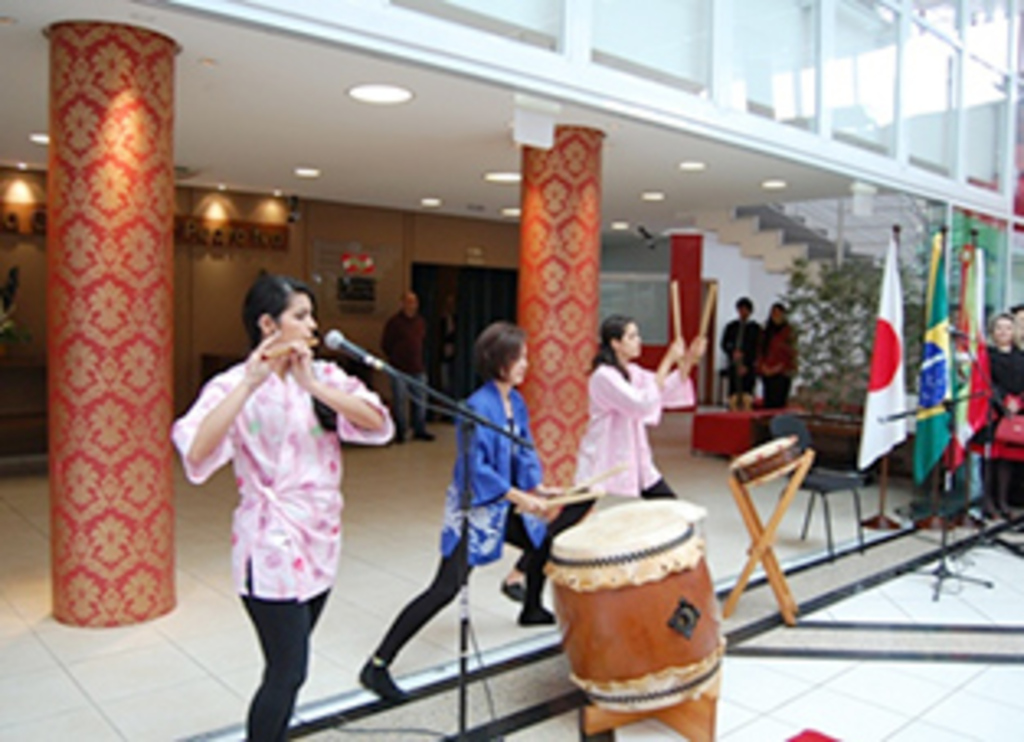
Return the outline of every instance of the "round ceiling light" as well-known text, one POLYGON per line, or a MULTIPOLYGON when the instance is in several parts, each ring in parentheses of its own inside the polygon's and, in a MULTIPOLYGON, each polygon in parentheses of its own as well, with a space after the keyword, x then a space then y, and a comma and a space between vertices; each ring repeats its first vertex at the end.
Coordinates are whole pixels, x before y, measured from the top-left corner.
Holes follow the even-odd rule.
POLYGON ((408 89, 393 85, 383 84, 365 84, 352 87, 347 91, 349 96, 361 102, 378 105, 394 105, 404 103, 412 99, 413 93, 408 89))
POLYGON ((498 184, 510 184, 519 183, 521 180, 521 174, 517 172, 500 172, 497 171, 485 173, 484 177, 485 181, 498 184))

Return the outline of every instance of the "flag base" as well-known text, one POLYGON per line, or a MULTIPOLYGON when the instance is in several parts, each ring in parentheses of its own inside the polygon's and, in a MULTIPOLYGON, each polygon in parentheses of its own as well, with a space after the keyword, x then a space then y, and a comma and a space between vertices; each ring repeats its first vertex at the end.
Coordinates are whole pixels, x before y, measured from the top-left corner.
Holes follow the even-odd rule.
POLYGON ((899 530, 903 527, 899 522, 892 519, 879 512, 878 515, 864 520, 860 523, 863 527, 874 530, 888 531, 899 530))
POLYGON ((944 530, 944 518, 939 515, 930 515, 915 521, 914 522, 914 527, 919 530, 944 530))

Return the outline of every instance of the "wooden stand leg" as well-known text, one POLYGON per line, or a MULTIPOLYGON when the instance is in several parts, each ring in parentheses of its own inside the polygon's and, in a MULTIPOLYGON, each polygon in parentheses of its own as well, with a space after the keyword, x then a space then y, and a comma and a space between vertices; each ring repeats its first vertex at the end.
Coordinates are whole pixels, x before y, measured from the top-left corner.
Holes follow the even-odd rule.
POLYGON ((727 618, 731 616, 757 564, 761 563, 784 620, 790 626, 795 625, 799 608, 790 591, 783 571, 772 548, 778 527, 799 488, 813 463, 815 452, 808 448, 801 456, 801 460, 786 486, 772 515, 766 525, 761 522, 747 488, 732 475, 729 479, 729 485, 752 541, 747 561, 723 608, 723 615, 727 618))
POLYGON ((611 711, 591 704, 581 709, 582 718, 581 729, 585 739, 592 741, 602 738, 597 736, 626 725, 650 718, 656 718, 691 742, 714 742, 718 697, 706 694, 697 699, 684 701, 673 706, 649 711, 623 712, 611 711))

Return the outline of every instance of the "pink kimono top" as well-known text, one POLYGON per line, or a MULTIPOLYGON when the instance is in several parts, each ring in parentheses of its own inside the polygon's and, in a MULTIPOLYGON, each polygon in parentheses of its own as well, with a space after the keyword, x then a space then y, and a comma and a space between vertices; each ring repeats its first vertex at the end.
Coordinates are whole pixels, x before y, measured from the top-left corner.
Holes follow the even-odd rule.
POLYGON ((314 360, 314 374, 324 383, 369 402, 385 417, 387 423, 380 431, 365 431, 338 415, 337 434, 324 432, 314 412, 310 395, 288 373, 282 378, 273 374, 251 395, 219 446, 203 462, 190 466, 186 456, 204 418, 244 379, 245 365, 241 363, 214 377, 204 386, 192 407, 172 427, 172 440, 182 457, 186 476, 194 484, 202 483, 231 459, 241 500, 234 512, 232 532, 232 573, 237 592, 268 600, 305 600, 328 590, 334 581, 341 544, 341 514, 343 502, 340 490, 342 467, 340 440, 383 445, 393 436, 393 422, 378 396, 332 363, 314 360), (251 568, 251 592, 247 587, 251 568))
POLYGON ((593 371, 589 379, 589 417, 586 430, 579 447, 575 480, 580 482, 625 463, 626 470, 596 485, 611 494, 636 496, 662 478, 654 464, 646 427, 659 425, 663 409, 693 406, 695 399, 692 381, 681 379, 677 370, 669 374, 661 391, 657 386, 655 373, 634 364, 628 364, 629 382, 614 366, 602 365, 593 371))

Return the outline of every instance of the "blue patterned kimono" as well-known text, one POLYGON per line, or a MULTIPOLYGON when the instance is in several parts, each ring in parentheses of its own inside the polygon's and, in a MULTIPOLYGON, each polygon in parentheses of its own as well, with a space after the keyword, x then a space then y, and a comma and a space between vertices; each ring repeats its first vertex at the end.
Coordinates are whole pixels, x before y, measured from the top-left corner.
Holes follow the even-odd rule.
MULTIPOLYGON (((524 491, 534 490, 542 481, 541 465, 535 450, 515 445, 511 440, 486 427, 476 426, 473 440, 471 492, 469 564, 476 567, 500 559, 509 510, 513 506, 504 496, 512 486, 524 491)), ((445 557, 450 557, 461 539, 460 496, 465 479, 462 437, 460 433, 453 477, 446 492, 445 515, 441 539, 441 550, 445 557)), ((470 409, 507 430, 508 425, 499 388, 490 380, 466 400, 470 409)), ((528 413, 522 396, 513 388, 510 395, 515 434, 532 443, 528 413)), ((533 544, 538 547, 546 536, 546 521, 535 516, 523 515, 526 529, 533 544)))

